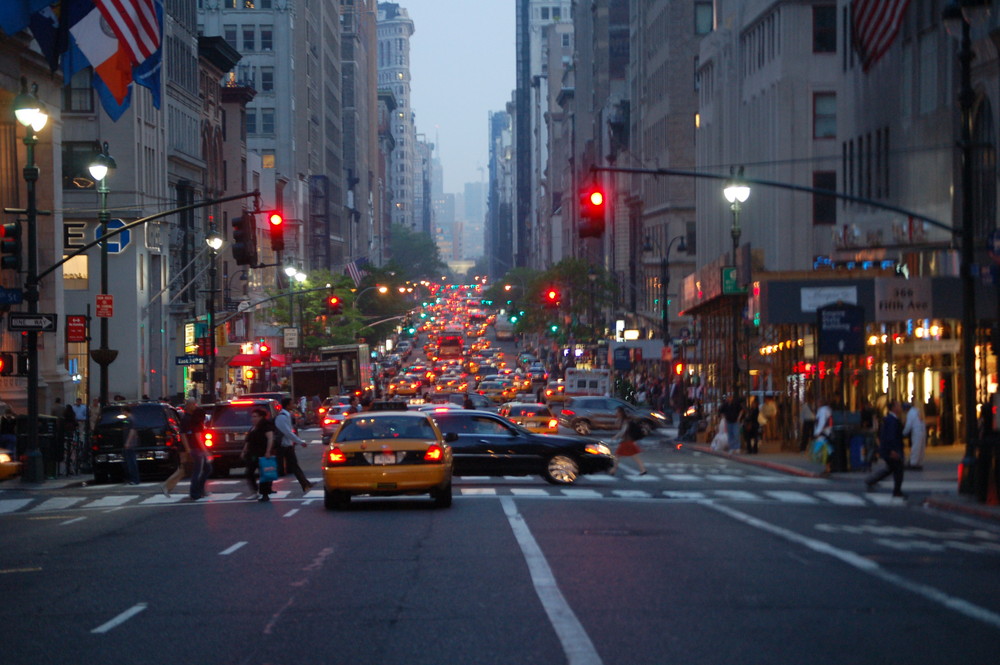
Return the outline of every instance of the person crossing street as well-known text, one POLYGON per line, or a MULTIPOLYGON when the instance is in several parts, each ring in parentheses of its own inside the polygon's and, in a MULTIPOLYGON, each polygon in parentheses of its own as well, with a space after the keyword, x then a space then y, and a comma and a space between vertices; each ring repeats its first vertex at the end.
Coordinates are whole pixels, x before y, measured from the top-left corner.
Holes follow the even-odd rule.
POLYGON ((284 461, 286 471, 294 474, 300 485, 304 495, 312 489, 313 485, 307 478, 299 465, 295 451, 295 445, 301 445, 304 449, 308 444, 297 435, 294 429, 294 421, 291 413, 294 403, 292 397, 284 397, 281 402, 281 409, 276 416, 274 422, 277 453, 284 461))

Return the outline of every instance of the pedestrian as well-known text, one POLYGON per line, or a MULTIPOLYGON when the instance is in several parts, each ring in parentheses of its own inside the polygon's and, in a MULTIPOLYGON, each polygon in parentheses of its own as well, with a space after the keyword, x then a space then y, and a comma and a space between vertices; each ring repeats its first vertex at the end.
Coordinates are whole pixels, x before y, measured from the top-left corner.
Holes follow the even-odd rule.
POLYGON ((750 403, 743 419, 743 434, 748 454, 757 454, 759 451, 759 444, 761 436, 761 424, 760 419, 761 415, 756 396, 752 397, 750 403))
POLYGON ((741 446, 740 425, 744 417, 744 411, 739 399, 735 396, 730 396, 724 403, 720 411, 724 419, 726 427, 726 432, 730 453, 736 453, 740 452, 741 446))
POLYGON ((180 438, 182 447, 178 456, 178 465, 175 471, 160 485, 161 493, 167 498, 171 498, 171 492, 179 481, 186 475, 187 469, 191 464, 191 449, 188 436, 183 432, 186 426, 185 419, 187 416, 186 411, 181 421, 181 434, 180 438))
POLYGON ((760 407, 759 411, 763 421, 763 435, 766 440, 773 440, 778 438, 778 423, 777 419, 778 413, 778 407, 777 402, 774 397, 765 397, 763 403, 760 407))
POLYGON ((833 414, 832 407, 825 402, 819 408, 816 413, 816 420, 813 432, 813 438, 824 437, 830 442, 833 430, 833 414))
POLYGON ((815 427, 816 417, 808 401, 804 400, 801 405, 799 416, 800 428, 800 452, 804 452, 807 448, 815 427))
POLYGON ((188 398, 185 403, 184 412, 180 424, 181 434, 186 440, 188 453, 192 466, 192 472, 190 482, 189 495, 192 500, 198 500, 205 495, 205 485, 207 478, 211 471, 211 464, 208 452, 204 445, 203 437, 205 416, 196 399, 188 398))
POLYGON ((140 485, 140 478, 137 461, 138 435, 129 407, 125 407, 122 413, 123 417, 122 424, 126 428, 123 432, 123 455, 125 466, 128 485, 140 485))
POLYGON ((615 451, 615 460, 614 465, 609 472, 610 475, 615 475, 618 467, 618 458, 629 457, 633 458, 639 470, 639 476, 647 474, 646 466, 641 458, 641 449, 636 442, 644 436, 641 424, 629 418, 625 423, 616 438, 620 440, 615 451))
POLYGON ((908 463, 905 468, 911 470, 922 470, 927 438, 926 424, 921 416, 919 405, 915 402, 905 406, 906 416, 903 432, 904 437, 909 436, 911 449, 908 463))
POLYGON ((875 490, 876 484, 889 475, 893 475, 894 485, 892 496, 905 499, 906 495, 901 490, 904 474, 903 425, 901 421, 902 409, 899 400, 888 400, 888 412, 883 420, 879 435, 880 439, 880 455, 885 464, 883 469, 875 472, 866 477, 866 489, 870 492, 875 490))
POLYGON ((281 409, 276 416, 274 421, 275 433, 275 447, 279 456, 283 458, 285 470, 294 474, 300 485, 304 495, 312 489, 313 485, 305 476, 297 460, 295 445, 301 445, 304 449, 308 444, 296 434, 294 427, 294 422, 291 411, 295 401, 290 397, 284 397, 281 402, 281 409))
POLYGON ((259 472, 259 460, 263 457, 273 457, 274 449, 274 427, 268 416, 268 411, 262 407, 255 407, 251 412, 251 428, 246 434, 242 455, 246 463, 246 479, 251 492, 255 493, 258 502, 268 502, 271 491, 271 481, 265 481, 258 483, 256 479, 259 472))

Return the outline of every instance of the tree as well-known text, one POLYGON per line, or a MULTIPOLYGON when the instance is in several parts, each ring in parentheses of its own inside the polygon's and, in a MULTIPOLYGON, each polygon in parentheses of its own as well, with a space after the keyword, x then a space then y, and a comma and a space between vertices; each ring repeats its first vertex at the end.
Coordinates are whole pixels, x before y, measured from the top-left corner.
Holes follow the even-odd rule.
POLYGON ((428 233, 414 231, 402 225, 394 224, 391 228, 390 252, 392 258, 388 266, 396 273, 396 277, 416 281, 424 279, 439 280, 442 275, 448 275, 450 271, 440 256, 439 248, 428 233))

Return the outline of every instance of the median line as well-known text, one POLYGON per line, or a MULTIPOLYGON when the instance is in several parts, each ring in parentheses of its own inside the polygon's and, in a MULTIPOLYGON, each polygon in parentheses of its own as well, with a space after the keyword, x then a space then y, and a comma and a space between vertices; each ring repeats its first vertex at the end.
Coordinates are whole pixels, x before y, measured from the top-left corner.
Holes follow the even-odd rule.
POLYGON ((147 608, 147 603, 138 603, 124 612, 123 612, 104 624, 92 630, 91 633, 98 634, 105 633, 118 626, 143 611, 147 608))
POLYGON ((240 541, 219 553, 220 556, 223 556, 231 554, 238 550, 247 544, 248 541, 240 541))

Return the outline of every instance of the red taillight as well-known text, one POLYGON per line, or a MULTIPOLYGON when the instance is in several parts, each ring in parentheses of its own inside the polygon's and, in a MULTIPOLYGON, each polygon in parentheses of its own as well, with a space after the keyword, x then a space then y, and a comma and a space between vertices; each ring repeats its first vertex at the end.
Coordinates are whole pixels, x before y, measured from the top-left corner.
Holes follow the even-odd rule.
POLYGON ((558 420, 554 418, 553 418, 548 421, 548 428, 551 429, 557 429, 558 427, 558 420))
POLYGON ((324 407, 319 407, 317 411, 320 416, 324 415, 327 411, 328 410, 324 407))
POLYGON ((565 416, 570 417, 574 416, 575 414, 572 410, 566 409, 561 409, 561 414, 565 416))
POLYGON ((235 400, 231 402, 231 404, 236 405, 250 405, 255 403, 255 401, 253 400, 235 400))
POLYGON ((436 444, 431 444, 428 448, 424 456, 424 461, 437 462, 443 460, 444 452, 440 446, 436 444))
POLYGON ((337 447, 332 447, 327 454, 327 463, 331 465, 342 464, 346 463, 347 459, 346 455, 337 447))
POLYGON ((214 434, 211 432, 204 432, 204 444, 206 448, 211 448, 214 444, 214 434))

